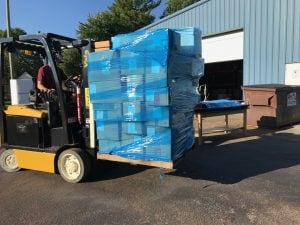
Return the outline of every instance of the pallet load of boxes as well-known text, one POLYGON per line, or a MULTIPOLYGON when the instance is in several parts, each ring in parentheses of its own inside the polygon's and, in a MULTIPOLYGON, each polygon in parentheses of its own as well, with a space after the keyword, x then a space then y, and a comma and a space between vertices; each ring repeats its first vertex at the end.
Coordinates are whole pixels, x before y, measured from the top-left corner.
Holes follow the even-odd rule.
POLYGON ((176 160, 194 145, 193 115, 195 105, 199 103, 200 99, 198 91, 199 78, 203 75, 204 62, 201 56, 201 31, 195 28, 184 28, 182 29, 159 29, 151 31, 139 31, 127 34, 118 35, 112 38, 112 49, 88 54, 88 78, 91 104, 94 116, 99 153, 114 155, 130 159, 168 162, 176 160))

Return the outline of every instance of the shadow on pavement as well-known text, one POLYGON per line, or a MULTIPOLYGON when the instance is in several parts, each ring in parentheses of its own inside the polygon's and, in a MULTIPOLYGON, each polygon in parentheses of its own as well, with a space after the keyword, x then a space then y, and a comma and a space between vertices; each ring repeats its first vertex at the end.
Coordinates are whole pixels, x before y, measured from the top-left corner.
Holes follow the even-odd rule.
POLYGON ((105 180, 110 180, 119 178, 133 175, 144 171, 145 170, 150 168, 151 167, 143 166, 137 166, 124 163, 115 162, 100 160, 96 160, 98 161, 94 164, 94 168, 92 170, 92 174, 88 181, 86 182, 95 182, 105 180))
POLYGON ((291 167, 300 164, 300 135, 296 135, 292 133, 288 133, 283 130, 274 131, 270 130, 255 129, 248 132, 247 137, 241 139, 237 138, 233 135, 228 135, 216 137, 209 137, 212 143, 197 146, 184 157, 176 167, 176 171, 168 173, 170 175, 208 180, 226 184, 233 184, 247 178, 283 168, 291 167))

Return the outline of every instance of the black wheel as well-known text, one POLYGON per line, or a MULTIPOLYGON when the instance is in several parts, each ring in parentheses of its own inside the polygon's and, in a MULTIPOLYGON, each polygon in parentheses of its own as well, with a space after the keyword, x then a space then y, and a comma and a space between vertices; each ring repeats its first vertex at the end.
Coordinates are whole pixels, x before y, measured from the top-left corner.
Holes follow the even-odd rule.
POLYGON ((91 162, 87 154, 83 151, 81 149, 73 148, 74 149, 69 149, 64 151, 59 155, 58 160, 58 164, 57 164, 59 172, 62 178, 68 182, 73 183, 77 183, 82 181, 87 178, 90 173, 91 167, 91 162))
POLYGON ((8 172, 16 172, 20 170, 19 166, 18 168, 18 163, 15 155, 13 150, 9 149, 4 149, 0 154, 0 165, 2 168, 4 170, 8 172))

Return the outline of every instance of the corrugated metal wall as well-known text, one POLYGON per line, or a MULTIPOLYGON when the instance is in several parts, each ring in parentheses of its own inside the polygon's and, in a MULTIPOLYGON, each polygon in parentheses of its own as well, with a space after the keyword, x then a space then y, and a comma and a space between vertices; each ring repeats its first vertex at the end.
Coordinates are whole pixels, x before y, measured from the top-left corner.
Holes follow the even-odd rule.
POLYGON ((285 64, 288 63, 300 62, 300 0, 203 0, 201 1, 146 27, 146 29, 159 28, 170 28, 194 26, 201 29, 204 37, 234 30, 244 29, 244 85, 253 84, 278 83, 284 83, 285 64))

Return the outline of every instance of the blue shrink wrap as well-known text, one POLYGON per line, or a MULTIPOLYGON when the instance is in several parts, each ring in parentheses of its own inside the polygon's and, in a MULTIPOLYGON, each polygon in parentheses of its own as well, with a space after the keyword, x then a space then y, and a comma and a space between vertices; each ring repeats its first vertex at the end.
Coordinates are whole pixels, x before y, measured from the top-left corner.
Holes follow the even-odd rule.
POLYGON ((145 122, 137 122, 133 121, 135 122, 123 122, 122 125, 122 132, 126 134, 141 135, 146 135, 146 127, 145 122))
POLYGON ((200 98, 198 90, 199 80, 197 79, 173 79, 170 85, 170 90, 171 96, 170 98, 173 111, 192 112, 193 112, 195 105, 199 104, 200 98))
POLYGON ((110 154, 132 159, 162 161, 170 162, 180 157, 194 145, 193 115, 194 107, 201 100, 198 91, 199 79, 203 74, 204 62, 201 56, 201 30, 194 28, 185 28, 181 29, 159 29, 151 31, 142 30, 127 34, 118 35, 112 38, 113 50, 91 53, 88 58, 88 79, 91 103, 93 104, 100 153, 110 154))
POLYGON ((112 44, 112 48, 115 49, 119 49, 125 46, 130 45, 133 43, 144 39, 143 36, 144 34, 145 36, 145 31, 142 30, 140 31, 130 33, 122 34, 117 35, 111 38, 112 44))
POLYGON ((115 50, 106 50, 108 51, 103 51, 91 53, 88 56, 88 82, 107 81, 109 81, 117 79, 120 77, 121 68, 120 67, 120 55, 119 51, 115 50))
POLYGON ((118 35, 112 38, 113 49, 117 51, 125 51, 134 53, 149 59, 154 60, 160 63, 160 65, 164 67, 167 66, 168 55, 169 53, 169 49, 170 29, 158 29, 154 31, 140 31, 124 34, 118 35))
POLYGON ((93 82, 89 83, 89 86, 90 98, 93 103, 121 103, 125 101, 144 101, 145 99, 145 94, 141 91, 139 91, 134 88, 128 88, 126 82, 121 82, 119 77, 119 79, 112 82, 93 82))
POLYGON ((163 61, 159 61, 155 59, 157 57, 150 57, 140 52, 133 52, 129 51, 119 50, 120 52, 120 62, 122 71, 120 72, 124 75, 131 74, 151 74, 159 76, 167 76, 167 69, 166 65, 167 55, 163 54, 164 58, 165 57, 163 61), (129 70, 129 72, 127 71, 125 70, 129 70))
POLYGON ((125 121, 146 121, 146 106, 145 102, 124 102, 123 105, 123 116, 125 121))
POLYGON ((113 149, 117 149, 120 148, 121 144, 121 141, 116 141, 108 140, 101 138, 101 141, 99 141, 99 152, 109 154, 113 149))
POLYGON ((173 37, 172 50, 177 54, 188 56, 197 56, 201 57, 202 50, 201 47, 201 43, 202 35, 200 30, 196 28, 191 27, 189 28, 174 29, 173 32, 173 37))
POLYGON ((107 140, 120 141, 122 137, 121 138, 122 124, 121 122, 112 121, 108 121, 96 120, 96 130, 97 138, 101 140, 103 139, 107 140))
POLYGON ((168 106, 157 106, 145 104, 145 102, 135 102, 129 103, 131 102, 126 102, 124 103, 123 104, 123 117, 124 121, 145 121, 143 122, 149 121, 147 122, 154 121, 160 121, 166 125, 167 127, 169 124, 168 120, 169 122, 170 114, 170 110, 168 106))
POLYGON ((146 153, 149 160, 153 160, 170 161, 172 160, 172 154, 171 156, 172 148, 172 130, 169 128, 155 127, 147 126, 147 135, 148 139, 146 143, 144 145, 145 149, 145 153, 146 153))
POLYGON ((165 88, 148 89, 147 88, 145 92, 146 94, 146 101, 148 105, 163 106, 169 106, 170 104, 169 92, 169 88, 167 87, 163 87, 165 88))
POLYGON ((112 38, 112 48, 115 50, 119 50, 135 52, 142 52, 143 54, 147 54, 148 52, 151 54, 154 52, 163 52, 168 55, 169 48, 170 30, 168 29, 163 28, 161 29, 157 29, 153 31, 150 31, 142 30, 130 33, 117 35, 113 37, 112 38))
POLYGON ((176 78, 185 77, 189 78, 192 77, 200 77, 204 75, 204 60, 201 58, 184 56, 175 54, 174 54, 170 56, 169 70, 169 74, 172 74, 172 78, 176 78))
POLYGON ((144 101, 151 105, 169 105, 169 87, 155 88, 151 85, 148 89, 146 84, 138 84, 137 80, 132 79, 128 82, 121 79, 120 80, 101 82, 91 82, 89 85, 90 98, 93 103, 112 103, 133 102, 137 102, 144 101))
POLYGON ((120 62, 121 68, 121 74, 124 75, 138 74, 142 75, 145 74, 145 62, 143 57, 140 57, 136 56, 138 57, 133 57, 121 58, 120 62))
MULTIPOLYGON (((100 126, 97 133, 98 135, 99 133, 98 138, 101 136, 101 132, 106 132, 108 128, 104 125, 111 125, 111 127, 112 127, 118 123, 123 121, 123 107, 122 103, 115 104, 109 103, 95 103, 93 104, 94 114, 94 118, 96 122, 96 124, 100 125, 100 126), (102 124, 100 122, 107 122, 102 124)), ((115 126, 115 129, 119 129, 121 127, 119 126, 115 126)), ((113 130, 114 133, 117 130, 113 130)))
POLYGON ((135 136, 130 140, 125 140, 118 142, 117 147, 112 148, 108 151, 101 150, 101 140, 99 141, 100 145, 100 152, 116 155, 132 159, 148 160, 161 161, 167 161, 167 162, 172 160, 171 155, 171 148, 172 150, 171 141, 171 128, 165 128, 159 130, 154 133, 153 132, 148 135, 144 137, 139 136, 135 136))

